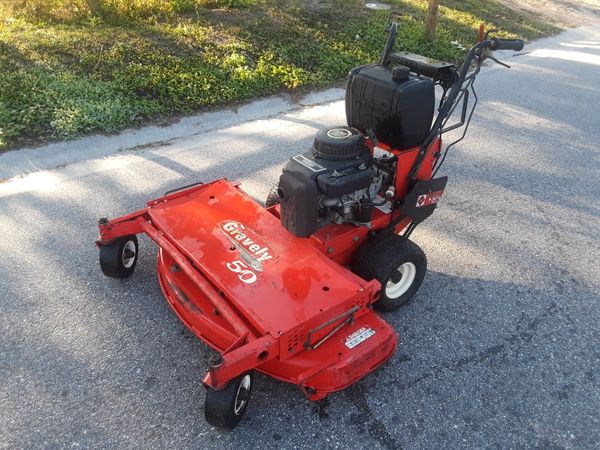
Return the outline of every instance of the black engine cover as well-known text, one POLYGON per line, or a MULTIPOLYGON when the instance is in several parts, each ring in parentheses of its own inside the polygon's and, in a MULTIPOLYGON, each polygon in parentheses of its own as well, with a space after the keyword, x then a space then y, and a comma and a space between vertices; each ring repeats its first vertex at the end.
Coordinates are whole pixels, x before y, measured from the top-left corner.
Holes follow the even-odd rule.
POLYGON ((307 178, 293 172, 288 171, 283 173, 280 177, 278 190, 280 197, 280 216, 281 224, 289 231, 298 237, 307 237, 314 233, 317 229, 318 221, 318 213, 317 208, 318 200, 316 184, 309 178, 307 178))
POLYGON ((364 142, 364 137, 358 130, 348 127, 334 127, 318 131, 313 148, 290 159, 284 168, 279 183, 281 222, 284 227, 298 237, 307 237, 316 231, 318 224, 319 196, 338 198, 370 186, 374 175, 371 166, 372 157, 364 142))

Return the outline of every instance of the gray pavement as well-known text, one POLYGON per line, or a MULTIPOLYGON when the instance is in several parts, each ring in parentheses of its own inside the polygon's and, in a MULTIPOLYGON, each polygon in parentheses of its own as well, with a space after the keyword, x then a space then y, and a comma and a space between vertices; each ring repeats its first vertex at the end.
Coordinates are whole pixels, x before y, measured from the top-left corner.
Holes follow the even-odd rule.
POLYGON ((136 274, 123 282, 102 277, 94 244, 97 217, 119 215, 143 206, 145 201, 177 186, 224 176, 240 180, 249 193, 262 201, 288 158, 308 147, 318 127, 344 122, 343 103, 336 102, 237 125, 155 147, 77 163, 0 183, 0 448, 486 448, 598 448, 600 441, 600 209, 599 108, 600 27, 572 31, 556 39, 537 41, 524 56, 505 56, 513 70, 491 67, 482 72, 477 83, 481 102, 468 135, 452 152, 443 171, 451 177, 439 210, 412 235, 429 256, 429 274, 412 304, 384 317, 394 325, 401 339, 398 351, 388 364, 355 385, 315 405, 307 401, 296 387, 259 376, 246 418, 233 433, 212 429, 203 419, 204 391, 200 383, 210 351, 177 320, 159 291, 154 269, 155 247, 144 237, 136 274))

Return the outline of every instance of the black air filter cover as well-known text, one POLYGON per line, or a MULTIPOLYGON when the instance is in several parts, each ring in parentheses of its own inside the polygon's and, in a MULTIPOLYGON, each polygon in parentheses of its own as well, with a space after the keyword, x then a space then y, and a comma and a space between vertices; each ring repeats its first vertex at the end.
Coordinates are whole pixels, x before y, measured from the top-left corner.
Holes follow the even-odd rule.
POLYGON ((358 129, 345 126, 337 126, 319 130, 316 135, 313 146, 313 153, 316 157, 328 160, 347 160, 356 158, 364 152, 368 150, 365 144, 364 136, 358 129))

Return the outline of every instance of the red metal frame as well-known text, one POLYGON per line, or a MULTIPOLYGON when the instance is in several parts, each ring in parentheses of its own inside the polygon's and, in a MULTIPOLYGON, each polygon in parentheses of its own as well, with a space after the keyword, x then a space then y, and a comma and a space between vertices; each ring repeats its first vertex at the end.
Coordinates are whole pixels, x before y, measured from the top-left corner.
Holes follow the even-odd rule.
MULTIPOLYGON (((371 306, 378 298, 381 287, 377 280, 367 282, 347 270, 355 250, 367 238, 368 228, 346 224, 325 226, 308 239, 296 238, 280 225, 278 206, 265 210, 235 185, 222 179, 185 189, 148 202, 146 208, 110 221, 99 221, 100 236, 96 242, 99 247, 124 236, 145 233, 159 246, 157 269, 160 286, 169 304, 185 325, 197 336, 222 355, 221 359, 213 361, 203 382, 214 389, 223 388, 229 381, 245 372, 255 369, 283 381, 299 385, 311 401, 342 389, 379 367, 392 355, 397 345, 397 336, 391 327, 372 311, 371 306), (355 346, 349 343, 356 334, 368 337, 355 346)), ((408 174, 420 150, 418 147, 403 151, 391 150, 380 143, 379 147, 397 156, 396 192, 394 200, 403 198, 408 190, 408 174)), ((439 138, 430 147, 418 174, 418 179, 429 179, 440 148, 439 138)), ((371 229, 378 230, 388 226, 394 214, 375 209, 371 229)), ((405 219, 396 226, 397 233, 410 224, 410 219, 405 219)))

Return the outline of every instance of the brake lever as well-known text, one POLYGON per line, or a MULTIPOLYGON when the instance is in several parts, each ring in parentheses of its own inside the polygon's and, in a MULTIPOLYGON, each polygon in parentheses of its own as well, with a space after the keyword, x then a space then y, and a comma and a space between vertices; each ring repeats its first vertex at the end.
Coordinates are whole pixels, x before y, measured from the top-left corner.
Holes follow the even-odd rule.
POLYGON ((499 64, 509 69, 511 69, 511 66, 503 62, 502 62, 493 56, 489 55, 487 55, 487 58, 492 60, 498 64, 499 64))
MULTIPOLYGON (((490 59, 498 64, 503 66, 511 70, 511 66, 505 63, 500 61, 489 53, 492 53, 488 51, 485 55, 483 59, 490 59)), ((490 32, 491 33, 495 33, 499 30, 495 29, 490 29, 492 30, 487 30, 485 33, 484 40, 488 40, 490 32)))

